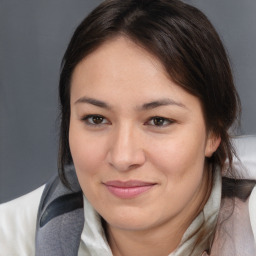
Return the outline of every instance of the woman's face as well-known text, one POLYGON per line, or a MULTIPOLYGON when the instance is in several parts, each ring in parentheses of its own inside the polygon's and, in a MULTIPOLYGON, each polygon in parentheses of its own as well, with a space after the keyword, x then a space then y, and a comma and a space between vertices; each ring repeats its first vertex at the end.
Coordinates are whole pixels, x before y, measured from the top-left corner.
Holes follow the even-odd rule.
POLYGON ((219 144, 219 139, 206 131, 201 104, 197 98, 188 93, 171 81, 160 62, 146 51, 127 39, 120 37, 105 43, 79 63, 74 70, 71 83, 71 111, 69 140, 71 152, 79 181, 84 193, 97 212, 106 220, 110 227, 119 229, 132 230, 145 230, 166 224, 171 226, 175 224, 181 226, 195 216, 206 196, 207 184, 205 157, 210 156, 216 149, 219 144))

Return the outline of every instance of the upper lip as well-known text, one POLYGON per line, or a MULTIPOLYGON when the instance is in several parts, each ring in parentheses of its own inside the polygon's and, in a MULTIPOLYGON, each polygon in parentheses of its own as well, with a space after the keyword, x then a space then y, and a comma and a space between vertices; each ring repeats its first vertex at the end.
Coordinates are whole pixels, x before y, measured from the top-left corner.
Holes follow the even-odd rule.
POLYGON ((153 182, 148 182, 137 180, 119 181, 121 180, 112 180, 110 181, 104 182, 105 185, 109 186, 125 188, 134 187, 151 186, 157 184, 153 182))

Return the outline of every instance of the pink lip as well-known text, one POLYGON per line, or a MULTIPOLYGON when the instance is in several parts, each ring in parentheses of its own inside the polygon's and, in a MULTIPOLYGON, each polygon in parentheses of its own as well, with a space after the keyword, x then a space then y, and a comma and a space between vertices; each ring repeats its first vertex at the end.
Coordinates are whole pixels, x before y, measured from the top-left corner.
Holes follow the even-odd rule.
POLYGON ((109 181, 105 183, 104 184, 111 193, 116 196, 120 198, 125 199, 133 198, 140 195, 145 192, 151 189, 157 183, 152 183, 135 180, 131 180, 123 182, 124 181, 113 180, 115 181, 109 181))

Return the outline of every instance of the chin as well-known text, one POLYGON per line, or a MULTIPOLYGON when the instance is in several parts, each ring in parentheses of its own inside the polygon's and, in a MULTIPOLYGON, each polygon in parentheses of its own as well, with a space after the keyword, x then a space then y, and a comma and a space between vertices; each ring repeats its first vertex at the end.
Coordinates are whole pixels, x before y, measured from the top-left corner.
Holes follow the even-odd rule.
POLYGON ((142 210, 140 208, 136 211, 135 211, 131 209, 126 209, 122 211, 117 213, 116 213, 112 211, 110 217, 109 215, 104 218, 107 224, 114 228, 115 228, 132 231, 140 231, 145 230, 152 227, 156 225, 158 221, 153 219, 152 218, 152 214, 147 214, 149 215, 142 214, 142 210))

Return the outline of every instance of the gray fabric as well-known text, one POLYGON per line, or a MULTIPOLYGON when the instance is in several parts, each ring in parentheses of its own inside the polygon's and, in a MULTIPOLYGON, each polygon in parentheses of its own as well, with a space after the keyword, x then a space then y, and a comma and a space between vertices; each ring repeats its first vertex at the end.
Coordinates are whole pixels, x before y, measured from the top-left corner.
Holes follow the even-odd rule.
MULTIPOLYGON (((66 188, 61 182, 59 178, 56 177, 48 182, 43 193, 39 208, 37 221, 36 242, 36 256, 73 256, 77 255, 80 241, 81 233, 83 228, 84 220, 84 213, 83 208, 79 208, 74 210, 67 213, 62 214, 52 219, 44 226, 40 226, 40 222, 43 215, 47 214, 49 210, 49 206, 55 199, 65 195, 75 194, 75 192, 81 191, 74 169, 75 168, 69 167, 66 171, 66 175, 68 180, 71 185, 71 189, 66 188)), ((81 195, 81 200, 83 200, 82 197, 82 192, 81 195)), ((65 204, 64 206, 63 210, 65 210, 65 204)))
POLYGON ((79 209, 66 214, 62 215, 56 218, 43 227, 38 230, 36 238, 36 256, 73 256, 77 255, 79 246, 81 233, 83 226, 84 221, 83 220, 83 209, 79 209))

